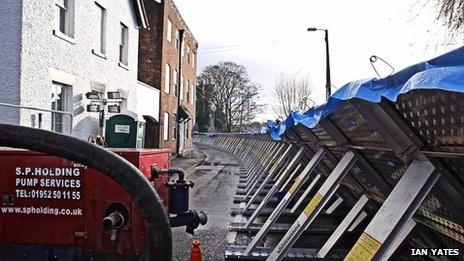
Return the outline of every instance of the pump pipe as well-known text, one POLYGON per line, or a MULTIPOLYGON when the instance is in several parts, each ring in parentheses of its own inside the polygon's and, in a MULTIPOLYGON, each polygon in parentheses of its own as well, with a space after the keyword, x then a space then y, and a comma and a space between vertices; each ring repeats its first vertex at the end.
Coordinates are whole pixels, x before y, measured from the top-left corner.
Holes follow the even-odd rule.
POLYGON ((151 175, 150 181, 152 181, 156 178, 157 178, 159 174, 167 174, 171 176, 174 174, 178 174, 179 180, 178 178, 178 182, 182 182, 181 183, 185 182, 185 171, 181 168, 166 168, 168 169, 158 168, 152 165, 151 170, 152 177, 151 175))
POLYGON ((207 223, 208 219, 207 215, 204 211, 200 211, 198 212, 194 210, 189 210, 188 212, 182 213, 170 218, 170 223, 171 227, 177 227, 186 226, 186 232, 191 234, 194 235, 194 230, 198 228, 200 224, 204 225, 207 223))
POLYGON ((112 213, 105 217, 102 221, 102 226, 106 229, 118 229, 122 227, 126 222, 125 218, 124 217, 121 213, 117 212, 112 212, 112 213))
MULTIPOLYGON (((171 227, 175 227, 186 226, 187 233, 194 234, 194 230, 199 227, 200 224, 205 225, 208 220, 207 214, 203 211, 188 210, 188 187, 194 187, 192 182, 187 183, 185 180, 185 171, 181 168, 169 168, 165 169, 161 168, 157 168, 156 166, 151 166, 151 174, 150 181, 154 181, 158 176, 160 174, 167 174, 171 176, 174 174, 178 174, 178 180, 173 183, 167 183, 168 186, 187 188, 186 193, 187 197, 185 201, 178 198, 182 198, 182 196, 176 197, 171 194, 171 199, 170 206, 171 214, 176 214, 176 216, 169 218, 171 227), (178 203, 179 202, 183 202, 180 207, 177 205, 173 206, 172 203, 174 199, 179 199, 178 203)), ((176 189, 177 193, 180 193, 181 189, 176 189)))

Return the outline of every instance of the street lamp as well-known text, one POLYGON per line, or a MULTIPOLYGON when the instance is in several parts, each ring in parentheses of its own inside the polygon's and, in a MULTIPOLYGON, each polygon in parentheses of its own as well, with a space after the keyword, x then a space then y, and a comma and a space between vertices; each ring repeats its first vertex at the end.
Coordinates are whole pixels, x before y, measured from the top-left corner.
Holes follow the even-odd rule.
POLYGON ((86 98, 90 100, 90 104, 87 105, 87 112, 99 112, 99 119, 100 133, 103 137, 104 128, 105 112, 105 106, 109 113, 121 113, 121 105, 122 101, 120 91, 112 92, 107 92, 107 99, 102 97, 101 92, 92 91, 85 94, 86 98))
POLYGON ((320 29, 312 27, 307 29, 308 32, 320 31, 324 31, 325 33, 326 53, 326 100, 328 100, 331 94, 331 83, 330 68, 329 49, 329 45, 328 30, 326 29, 320 29))

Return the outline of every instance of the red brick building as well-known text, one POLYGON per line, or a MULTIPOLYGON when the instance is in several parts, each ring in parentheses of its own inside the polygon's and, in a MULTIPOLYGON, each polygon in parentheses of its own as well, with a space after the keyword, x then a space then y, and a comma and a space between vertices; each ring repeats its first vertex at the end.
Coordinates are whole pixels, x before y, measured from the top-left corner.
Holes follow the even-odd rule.
POLYGON ((147 124, 147 131, 155 132, 153 144, 161 148, 170 148, 172 152, 176 152, 177 133, 179 130, 180 150, 183 155, 188 154, 193 149, 192 138, 192 129, 195 122, 196 84, 197 52, 198 44, 172 0, 163 0, 159 1, 149 0, 144 0, 150 29, 140 30, 138 80, 160 90, 160 121, 154 125, 147 124), (180 30, 184 30, 182 44, 181 41, 180 30), (182 99, 178 114, 178 98, 182 99), (180 129, 177 128, 177 121, 180 121, 180 129), (180 65, 178 56, 182 56, 180 65))

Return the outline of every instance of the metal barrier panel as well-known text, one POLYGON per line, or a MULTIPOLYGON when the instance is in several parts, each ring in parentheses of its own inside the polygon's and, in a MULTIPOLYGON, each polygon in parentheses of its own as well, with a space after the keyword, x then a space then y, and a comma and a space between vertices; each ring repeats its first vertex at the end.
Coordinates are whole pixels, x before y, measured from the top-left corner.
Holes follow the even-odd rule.
POLYGON ((241 169, 246 170, 239 186, 242 195, 248 195, 232 211, 241 219, 235 219, 231 226, 242 238, 226 249, 227 259, 265 259, 274 260, 300 258, 345 258, 349 260, 382 260, 410 254, 410 248, 439 248, 464 249, 464 180, 462 173, 464 166, 464 127, 462 104, 464 94, 437 90, 416 90, 399 96, 397 102, 383 101, 377 104, 355 99, 346 101, 311 129, 301 125, 296 125, 284 134, 281 141, 272 141, 265 135, 220 135, 199 139, 200 143, 218 145, 220 140, 229 140, 229 147, 242 147, 230 150, 242 163, 241 169), (297 180, 307 169, 310 159, 296 158, 297 153, 293 149, 288 152, 289 156, 279 164, 275 164, 281 156, 270 159, 268 151, 274 151, 271 144, 285 144, 304 149, 302 154, 310 154, 318 147, 324 152, 316 167, 318 171, 302 182, 297 180), (357 160, 343 173, 328 175, 343 158, 349 150, 357 160), (333 231, 327 231, 328 237, 318 237, 317 226, 332 219, 333 231), (285 198, 289 191, 294 191, 290 202, 285 198), (321 194, 321 183, 329 189, 321 194), (302 172, 299 166, 307 166, 302 172), (294 183, 303 183, 296 188, 294 183), (266 145, 272 147, 264 151, 266 145), (259 245, 264 238, 264 246, 259 245), (277 217, 281 223, 276 223, 277 217))

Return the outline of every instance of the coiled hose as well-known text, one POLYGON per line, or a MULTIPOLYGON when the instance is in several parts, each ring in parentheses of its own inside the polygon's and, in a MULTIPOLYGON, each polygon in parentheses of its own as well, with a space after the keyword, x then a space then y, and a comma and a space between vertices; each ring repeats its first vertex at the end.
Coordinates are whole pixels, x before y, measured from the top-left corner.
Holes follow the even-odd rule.
POLYGON ((68 136, 48 131, 26 127, 0 123, 0 146, 26 149, 44 153, 49 155, 56 156, 88 166, 100 172, 113 180, 125 190, 139 208, 146 221, 148 256, 149 260, 157 260, 168 261, 172 259, 172 237, 168 214, 166 213, 161 199, 149 182, 137 168, 123 158, 108 150, 90 143, 68 136))

